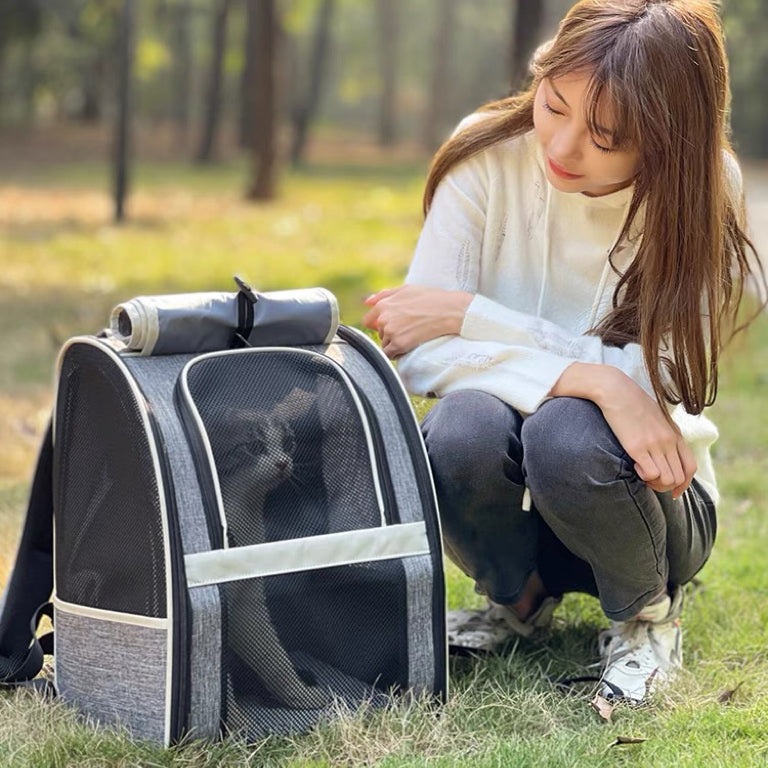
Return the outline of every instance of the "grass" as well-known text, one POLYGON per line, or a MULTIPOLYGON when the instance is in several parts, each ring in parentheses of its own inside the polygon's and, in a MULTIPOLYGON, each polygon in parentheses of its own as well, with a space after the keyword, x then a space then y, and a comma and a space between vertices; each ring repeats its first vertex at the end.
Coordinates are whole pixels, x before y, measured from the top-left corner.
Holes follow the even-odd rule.
MULTIPOLYGON (((768 514, 765 469, 768 464, 768 423, 765 394, 768 383, 768 323, 765 318, 728 353, 714 416, 723 434, 715 452, 723 498, 717 546, 686 609, 686 669, 679 686, 642 709, 618 708, 609 724, 601 721, 588 705, 592 691, 586 688, 568 697, 556 691, 549 678, 582 673, 594 659, 594 638, 604 620, 594 599, 568 595, 545 642, 521 641, 500 657, 451 659, 451 701, 437 711, 424 701, 402 701, 388 711, 351 714, 302 736, 270 739, 247 747, 233 738, 217 744, 187 743, 168 750, 131 742, 126 734, 83 723, 72 710, 26 691, 0 694, 0 765, 42 768, 65 766, 455 766, 752 766, 768 763, 768 514), (644 738, 640 743, 610 746, 620 737, 644 738), (739 687, 728 704, 717 701, 721 693, 739 687)), ((137 167, 128 225, 112 226, 102 167, 82 162, 10 174, 0 189, 0 480, 0 584, 10 570, 35 452, 49 412, 55 351, 66 337, 102 327, 114 302, 139 293, 229 288, 235 271, 263 289, 323 284, 338 293, 345 322, 359 324, 366 293, 401 280, 418 233, 424 165, 402 163, 368 169, 317 165, 285 177, 279 202, 259 207, 243 203, 244 169, 233 163, 206 170, 166 162, 137 167)), ((480 604, 468 581, 448 565, 449 603, 454 606, 480 604)))

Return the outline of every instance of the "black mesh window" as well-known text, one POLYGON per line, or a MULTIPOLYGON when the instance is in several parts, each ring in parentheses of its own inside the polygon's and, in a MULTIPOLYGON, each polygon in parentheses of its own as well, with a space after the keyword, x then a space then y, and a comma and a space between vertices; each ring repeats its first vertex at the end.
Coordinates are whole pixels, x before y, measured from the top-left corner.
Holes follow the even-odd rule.
POLYGON ((159 495, 148 441, 137 405, 126 380, 116 364, 103 352, 90 345, 78 344, 69 349, 63 362, 58 393, 54 463, 54 480, 57 594, 60 599, 77 604, 153 617, 166 617, 165 559, 159 495))
POLYGON ((252 739, 271 732, 284 732, 308 728, 341 702, 354 709, 367 700, 374 706, 387 706, 388 694, 408 687, 406 587, 401 562, 392 560, 329 568, 222 584, 225 608, 225 724, 231 731, 243 731, 252 739))
POLYGON ((194 363, 187 374, 190 394, 204 424, 216 466, 228 528, 229 545, 238 546, 379 526, 382 517, 374 484, 374 475, 363 423, 347 385, 331 362, 324 356, 289 350, 258 350, 212 357, 194 363))

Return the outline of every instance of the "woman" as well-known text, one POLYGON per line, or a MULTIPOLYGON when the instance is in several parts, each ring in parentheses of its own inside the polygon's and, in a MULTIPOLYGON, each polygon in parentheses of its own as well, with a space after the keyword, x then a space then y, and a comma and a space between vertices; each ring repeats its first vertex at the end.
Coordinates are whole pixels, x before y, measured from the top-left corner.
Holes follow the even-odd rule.
POLYGON ((705 564, 715 539, 718 494, 708 449, 718 432, 701 411, 715 401, 720 350, 732 330, 750 268, 739 171, 726 135, 728 77, 720 21, 713 3, 703 0, 581 0, 566 16, 554 41, 536 52, 531 88, 519 95, 488 104, 464 121, 433 159, 424 199, 426 219, 405 285, 369 296, 365 324, 378 331, 385 353, 399 360, 399 372, 410 392, 440 398, 422 425, 441 507, 446 551, 514 630, 526 634, 547 623, 562 593, 582 590, 596 595, 613 626, 601 635, 603 695, 638 701, 681 665, 682 588, 705 564))

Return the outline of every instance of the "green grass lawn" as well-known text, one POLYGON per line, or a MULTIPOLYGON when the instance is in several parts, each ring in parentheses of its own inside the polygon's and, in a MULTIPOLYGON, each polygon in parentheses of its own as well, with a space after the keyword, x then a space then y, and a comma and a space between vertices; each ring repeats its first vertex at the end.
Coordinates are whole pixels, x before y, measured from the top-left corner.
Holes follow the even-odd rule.
MULTIPOLYGON (((346 717, 301 737, 273 739, 248 747, 231 740, 215 745, 187 744, 168 750, 133 744, 122 734, 86 725, 61 704, 49 704, 26 692, 0 694, 0 766, 334 766, 338 765, 423 766, 689 766, 697 768, 768 765, 768 428, 768 318, 764 318, 728 352, 714 416, 722 431, 715 455, 723 498, 717 547, 688 602, 686 614, 686 669, 678 686, 643 709, 618 708, 607 724, 589 708, 590 689, 566 697, 555 690, 548 678, 581 674, 595 658, 594 638, 606 623, 594 599, 568 595, 549 635, 539 642, 521 641, 502 657, 452 659, 450 702, 438 712, 423 702, 402 703, 388 711, 346 717), (610 746, 625 737, 643 738, 639 743, 610 746), (729 702, 718 701, 723 692, 737 688, 729 702)), ((172 164, 137 167, 128 225, 112 226, 104 168, 80 164, 4 178, 0 193, 0 570, 0 584, 10 568, 36 447, 50 409, 52 373, 57 347, 70 335, 95 331, 106 323, 112 304, 137 294, 229 288, 236 271, 261 290, 324 284, 340 297, 343 321, 358 325, 364 312, 361 300, 371 291, 401 281, 418 234, 424 167, 403 165, 365 169, 317 167, 285 177, 279 202, 259 207, 243 202, 244 170, 232 164, 207 170, 172 164)), ((448 566, 450 605, 481 604, 466 579, 448 566)))

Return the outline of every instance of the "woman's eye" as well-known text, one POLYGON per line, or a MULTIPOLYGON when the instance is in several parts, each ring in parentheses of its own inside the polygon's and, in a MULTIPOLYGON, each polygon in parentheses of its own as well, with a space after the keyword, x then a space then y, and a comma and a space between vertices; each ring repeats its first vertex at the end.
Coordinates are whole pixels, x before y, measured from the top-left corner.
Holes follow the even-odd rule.
POLYGON ((594 139, 591 139, 591 142, 594 147, 601 152, 605 153, 609 153, 613 151, 612 149, 601 145, 594 141, 594 139))
POLYGON ((563 113, 554 109, 549 103, 545 101, 543 104, 545 110, 553 114, 558 115, 562 115, 563 113))

